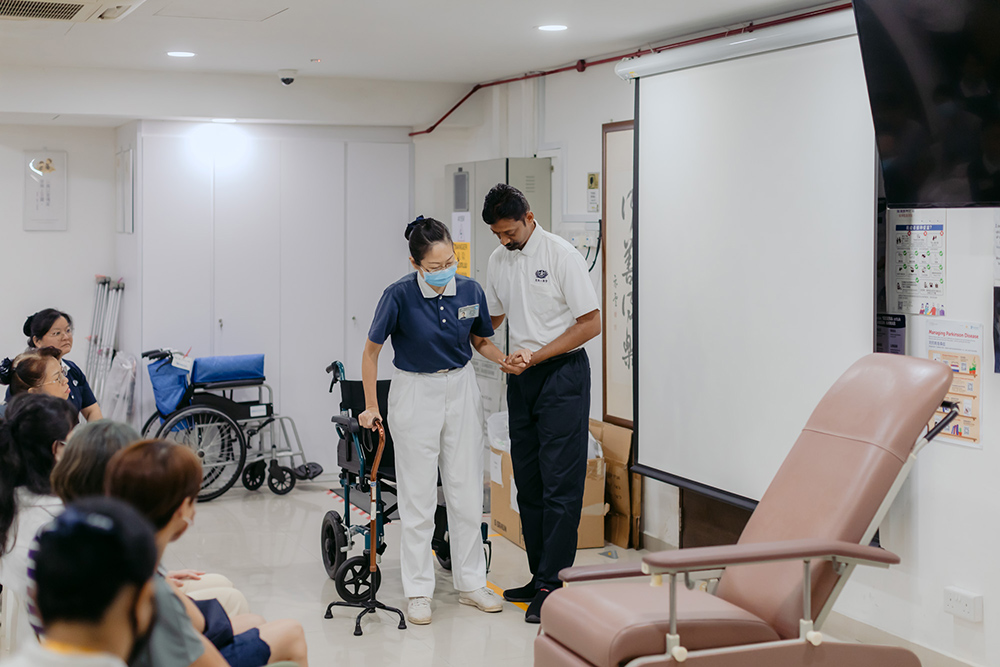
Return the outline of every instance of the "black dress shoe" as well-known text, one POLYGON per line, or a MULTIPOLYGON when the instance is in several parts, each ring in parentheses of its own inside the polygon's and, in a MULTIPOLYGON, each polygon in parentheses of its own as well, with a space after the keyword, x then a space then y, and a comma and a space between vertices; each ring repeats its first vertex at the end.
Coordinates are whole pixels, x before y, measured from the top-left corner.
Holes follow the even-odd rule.
POLYGON ((526 602, 531 602, 535 598, 537 590, 534 577, 526 585, 516 588, 506 589, 503 593, 503 598, 508 601, 521 603, 526 602))
POLYGON ((525 617, 525 622, 537 624, 540 623, 540 614, 543 602, 550 593, 552 589, 544 588, 540 588, 526 610, 525 617))

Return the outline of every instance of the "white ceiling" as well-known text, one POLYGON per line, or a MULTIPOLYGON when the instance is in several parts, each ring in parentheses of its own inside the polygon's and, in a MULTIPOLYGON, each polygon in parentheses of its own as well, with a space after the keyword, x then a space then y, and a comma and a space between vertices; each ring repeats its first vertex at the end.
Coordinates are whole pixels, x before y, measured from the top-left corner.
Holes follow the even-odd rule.
POLYGON ((299 69, 299 77, 338 77, 474 83, 562 65, 584 58, 617 53, 689 33, 791 12, 820 4, 815 0, 455 0, 148 0, 118 24, 98 24, 0 20, 0 65, 253 73, 273 73, 282 68, 299 69), (535 26, 553 23, 566 24, 570 29, 557 33, 541 33, 535 26), (172 49, 197 52, 197 58, 177 59, 164 55, 172 49))

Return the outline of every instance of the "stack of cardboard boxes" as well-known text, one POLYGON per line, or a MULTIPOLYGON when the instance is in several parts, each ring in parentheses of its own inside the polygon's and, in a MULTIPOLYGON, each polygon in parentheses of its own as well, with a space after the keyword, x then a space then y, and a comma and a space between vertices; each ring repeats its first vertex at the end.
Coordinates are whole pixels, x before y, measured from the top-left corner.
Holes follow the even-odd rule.
MULTIPOLYGON (((631 430, 600 421, 590 420, 590 432, 602 445, 603 457, 588 459, 581 520, 578 536, 578 548, 599 548, 609 542, 623 548, 639 548, 641 544, 640 522, 642 490, 642 477, 628 471, 632 434, 631 430)), ((492 446, 490 457, 491 489, 491 525, 493 530, 520 546, 524 547, 519 510, 516 498, 517 491, 513 478, 510 453, 492 446)))

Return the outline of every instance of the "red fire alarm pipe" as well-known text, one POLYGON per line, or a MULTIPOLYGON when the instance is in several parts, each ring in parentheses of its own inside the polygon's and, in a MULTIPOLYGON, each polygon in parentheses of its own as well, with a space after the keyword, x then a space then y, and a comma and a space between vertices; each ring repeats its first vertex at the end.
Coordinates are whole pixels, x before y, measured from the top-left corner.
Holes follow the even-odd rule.
POLYGON ((852 9, 852 2, 755 24, 751 23, 742 28, 717 32, 712 34, 671 43, 653 48, 638 49, 630 53, 589 61, 581 59, 574 64, 550 70, 530 73, 521 76, 477 84, 436 122, 427 129, 409 133, 410 137, 431 133, 446 119, 478 90, 499 85, 542 77, 573 70, 582 72, 593 66, 660 52, 672 49, 753 32, 755 30, 781 25, 836 12, 852 9))

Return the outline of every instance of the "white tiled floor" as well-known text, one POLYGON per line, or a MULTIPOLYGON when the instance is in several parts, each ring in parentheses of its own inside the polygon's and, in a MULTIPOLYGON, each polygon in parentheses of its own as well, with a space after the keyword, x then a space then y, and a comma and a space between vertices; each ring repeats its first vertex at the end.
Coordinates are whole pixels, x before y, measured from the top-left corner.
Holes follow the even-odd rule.
MULTIPOLYGON (((293 618, 301 622, 306 632, 311 666, 350 664, 425 666, 474 665, 505 667, 532 665, 532 644, 539 626, 525 623, 521 609, 507 602, 502 613, 488 614, 458 603, 449 573, 438 567, 432 624, 397 629, 398 621, 383 612, 363 620, 364 636, 353 636, 355 611, 335 608, 333 620, 323 618, 327 605, 339 597, 321 562, 320 529, 325 512, 343 506, 326 491, 338 485, 334 475, 325 475, 311 482, 300 482, 290 494, 279 498, 265 489, 249 493, 238 484, 219 499, 199 505, 194 527, 167 550, 164 562, 169 569, 193 568, 227 575, 249 599, 252 611, 270 619, 293 618)), ((530 578, 524 552, 503 537, 493 535, 493 565, 488 580, 501 588, 522 585, 530 578)), ((385 531, 388 547, 380 566, 383 580, 378 599, 406 610, 400 582, 398 550, 398 524, 390 524, 385 531)), ((609 550, 623 560, 638 558, 638 553, 612 547, 578 551, 577 564, 608 562, 609 550)), ((357 540, 354 554, 360 554, 363 540, 357 540)))

